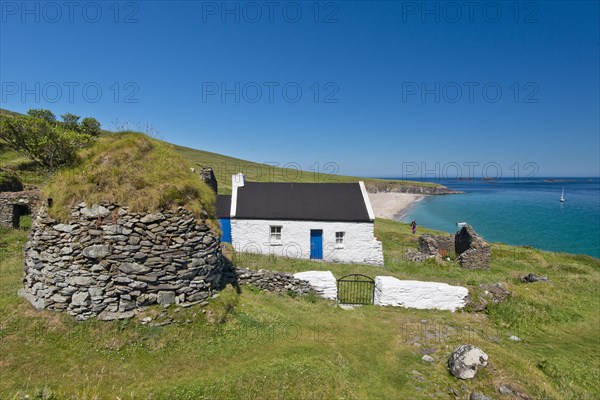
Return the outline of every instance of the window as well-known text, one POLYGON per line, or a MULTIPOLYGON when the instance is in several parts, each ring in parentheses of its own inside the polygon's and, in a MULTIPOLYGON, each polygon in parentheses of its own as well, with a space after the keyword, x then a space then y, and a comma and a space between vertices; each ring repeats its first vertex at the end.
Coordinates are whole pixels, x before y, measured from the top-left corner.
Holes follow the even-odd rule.
POLYGON ((281 236, 282 226, 270 226, 270 242, 272 243, 276 243, 281 242, 281 236))
POLYGON ((345 232, 336 232, 335 234, 336 244, 339 245, 345 244, 344 243, 345 232))

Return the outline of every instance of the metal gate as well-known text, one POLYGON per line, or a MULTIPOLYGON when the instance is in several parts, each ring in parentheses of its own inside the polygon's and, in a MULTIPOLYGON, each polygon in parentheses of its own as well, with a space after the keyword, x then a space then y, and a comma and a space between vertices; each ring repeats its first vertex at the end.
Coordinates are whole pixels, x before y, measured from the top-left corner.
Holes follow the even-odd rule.
POLYGON ((337 280, 337 300, 339 304, 362 305, 369 305, 374 303, 374 293, 375 287, 374 280, 367 276, 360 274, 349 274, 337 280))

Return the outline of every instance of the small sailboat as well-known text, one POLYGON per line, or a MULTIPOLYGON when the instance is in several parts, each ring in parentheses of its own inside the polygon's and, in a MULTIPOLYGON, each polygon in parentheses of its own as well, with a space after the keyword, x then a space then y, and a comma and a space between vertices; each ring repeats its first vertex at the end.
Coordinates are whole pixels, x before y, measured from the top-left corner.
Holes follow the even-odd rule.
POLYGON ((559 200, 561 202, 565 202, 564 193, 564 188, 563 186, 561 196, 559 200))

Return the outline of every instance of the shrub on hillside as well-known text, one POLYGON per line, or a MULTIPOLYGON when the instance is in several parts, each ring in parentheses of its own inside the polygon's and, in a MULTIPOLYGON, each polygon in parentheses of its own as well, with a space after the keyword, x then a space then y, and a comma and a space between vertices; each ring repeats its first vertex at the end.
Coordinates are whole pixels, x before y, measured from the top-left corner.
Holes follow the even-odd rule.
POLYGON ((66 129, 63 124, 49 122, 48 119, 34 116, 12 116, 0 113, 0 139, 4 141, 12 148, 37 162, 43 167, 51 171, 55 170, 63 166, 72 165, 76 160, 78 151, 92 143, 94 137, 90 135, 66 129))

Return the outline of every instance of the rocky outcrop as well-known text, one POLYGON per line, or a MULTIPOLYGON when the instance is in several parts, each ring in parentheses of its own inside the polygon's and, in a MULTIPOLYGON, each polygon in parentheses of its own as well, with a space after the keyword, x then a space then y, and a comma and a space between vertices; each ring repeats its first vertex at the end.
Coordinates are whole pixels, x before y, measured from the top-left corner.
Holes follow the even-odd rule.
POLYGON ((488 355, 479 348, 472 345, 460 345, 451 355, 448 362, 448 366, 451 374, 455 377, 461 379, 470 379, 474 378, 479 368, 483 368, 487 366, 488 360, 488 355))
POLYGON ((481 238, 470 226, 464 226, 455 234, 455 252, 458 256, 461 267, 469 269, 489 269, 491 256, 491 248, 488 243, 481 238))
POLYGON ((127 208, 115 204, 87 205, 83 203, 72 209, 70 221, 60 223, 49 217, 44 206, 33 222, 31 237, 25 247, 24 287, 19 294, 30 302, 38 309, 65 311, 81 320, 96 316, 102 319, 118 319, 131 314, 137 307, 155 304, 182 304, 207 299, 218 287, 223 265, 219 239, 206 223, 197 220, 193 214, 180 207, 174 211, 165 210, 152 214, 130 213, 127 208))
POLYGON ((468 301, 469 305, 468 309, 471 311, 478 312, 486 310, 490 304, 496 304, 508 301, 511 294, 506 288, 503 283, 497 283, 493 284, 480 284, 472 297, 471 295, 468 301))
POLYGON ((299 295, 305 295, 310 293, 312 289, 310 284, 303 280, 295 278, 292 274, 283 272, 276 272, 265 270, 251 270, 244 268, 232 266, 227 266, 223 272, 222 282, 225 284, 231 283, 235 286, 250 285, 265 291, 269 291, 281 294, 286 294, 293 293, 299 295))

